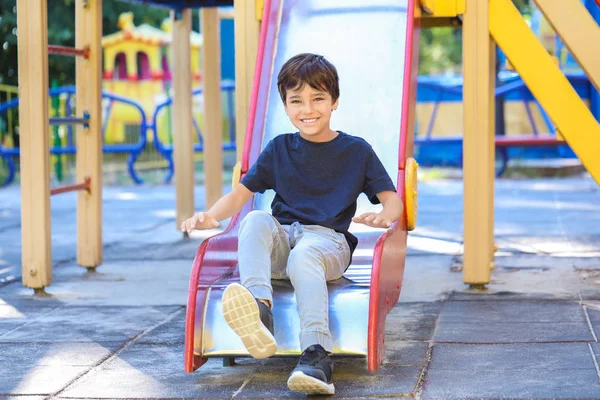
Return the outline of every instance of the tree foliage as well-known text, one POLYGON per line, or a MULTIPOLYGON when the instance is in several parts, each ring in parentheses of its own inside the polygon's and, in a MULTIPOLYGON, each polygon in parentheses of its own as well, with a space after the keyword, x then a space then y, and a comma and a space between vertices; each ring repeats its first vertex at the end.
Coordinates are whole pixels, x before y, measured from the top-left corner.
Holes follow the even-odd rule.
MULTIPOLYGON (((0 83, 16 86, 18 82, 17 77, 18 66, 17 61, 17 17, 16 0, 0 0, 0 83)), ((48 43, 56 45, 75 46, 75 0, 53 0, 48 2, 48 43)), ((135 16, 134 24, 148 23, 159 27, 163 19, 169 16, 168 9, 156 8, 115 0, 103 0, 103 36, 118 30, 117 23, 119 15, 123 12, 132 11, 135 16)), ((49 82, 56 81, 61 85, 74 84, 75 76, 75 60, 69 57, 49 56, 49 82)))
MULTIPOLYGON (((435 74, 454 73, 458 74, 461 72, 462 58, 462 32, 461 28, 441 27, 440 28, 424 29, 421 32, 420 45, 419 74, 435 74)), ((530 0, 512 0, 523 14, 530 14, 532 10, 530 0)))

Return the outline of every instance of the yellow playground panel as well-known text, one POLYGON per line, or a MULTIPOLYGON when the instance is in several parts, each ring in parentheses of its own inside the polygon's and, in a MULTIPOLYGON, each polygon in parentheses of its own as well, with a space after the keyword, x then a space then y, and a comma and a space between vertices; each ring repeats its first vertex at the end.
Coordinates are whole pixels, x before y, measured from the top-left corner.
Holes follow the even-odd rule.
MULTIPOLYGON (((161 29, 145 24, 136 27, 133 22, 133 13, 129 12, 120 15, 118 26, 121 31, 102 37, 102 43, 104 58, 104 72, 103 89, 109 92, 138 102, 144 110, 149 123, 157 105, 165 101, 170 93, 172 57, 171 51, 172 33, 171 19, 167 18, 161 25, 161 29)), ((106 124, 105 143, 121 143, 129 141, 126 137, 126 126, 139 126, 141 122, 140 113, 132 106, 121 103, 114 103, 108 111, 108 104, 104 104, 104 112, 110 114, 106 124)), ((201 85, 200 53, 203 43, 203 36, 193 31, 190 34, 190 53, 193 90, 201 85)), ((161 142, 171 143, 168 113, 160 113, 157 123, 161 128, 158 132, 161 142)), ((193 106, 195 117, 199 120, 202 105, 199 100, 193 106)), ((153 140, 152 136, 148 134, 148 141, 153 140)))

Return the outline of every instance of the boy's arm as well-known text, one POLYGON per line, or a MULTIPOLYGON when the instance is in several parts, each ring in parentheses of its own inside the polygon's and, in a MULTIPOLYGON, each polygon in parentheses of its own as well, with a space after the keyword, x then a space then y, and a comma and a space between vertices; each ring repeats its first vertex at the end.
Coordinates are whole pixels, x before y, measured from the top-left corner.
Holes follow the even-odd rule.
POLYGON ((401 199, 396 192, 392 191, 386 191, 376 194, 379 200, 383 206, 383 210, 379 213, 379 217, 385 221, 389 221, 389 225, 397 220, 401 217, 403 210, 403 205, 401 199))
POLYGON ((383 210, 379 213, 369 212, 353 218, 353 222, 360 223, 373 227, 380 228, 388 228, 397 220, 401 217, 403 211, 403 207, 401 199, 395 192, 390 190, 377 193, 377 197, 383 206, 383 210))
POLYGON ((230 217, 240 211, 243 206, 251 197, 254 194, 242 184, 238 184, 231 192, 220 198, 207 212, 200 212, 181 223, 181 231, 190 233, 195 229, 209 229, 217 227, 220 221, 230 217))

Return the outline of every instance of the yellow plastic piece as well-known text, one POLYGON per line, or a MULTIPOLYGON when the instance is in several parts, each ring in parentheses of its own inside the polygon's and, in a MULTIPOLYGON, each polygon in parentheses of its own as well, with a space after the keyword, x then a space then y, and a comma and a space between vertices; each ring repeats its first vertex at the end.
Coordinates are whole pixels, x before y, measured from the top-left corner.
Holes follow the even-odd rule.
POLYGON ((421 0, 421 5, 431 16, 436 17, 453 17, 464 14, 466 9, 465 4, 465 0, 421 0))
MULTIPOLYGON (((600 28, 582 1, 548 0, 534 0, 535 3, 571 53, 585 72, 588 78, 596 88, 600 88, 600 28)), ((557 43, 552 35, 552 42, 557 43)))
POLYGON ((410 231, 414 230, 416 226, 418 203, 418 180, 417 178, 418 164, 415 159, 411 157, 406 160, 405 177, 405 190, 406 204, 407 226, 407 230, 410 231))
POLYGON ((511 0, 490 0, 489 19, 489 27, 491 35, 510 60, 532 93, 539 102, 593 178, 600 184, 600 126, 588 108, 578 95, 567 79, 528 26, 511 0))
POLYGON ((232 188, 235 188, 240 181, 241 177, 241 162, 237 162, 234 166, 233 170, 232 183, 232 188))
POLYGON ((256 0, 256 17, 257 21, 261 21, 262 19, 264 8, 264 0, 256 0))

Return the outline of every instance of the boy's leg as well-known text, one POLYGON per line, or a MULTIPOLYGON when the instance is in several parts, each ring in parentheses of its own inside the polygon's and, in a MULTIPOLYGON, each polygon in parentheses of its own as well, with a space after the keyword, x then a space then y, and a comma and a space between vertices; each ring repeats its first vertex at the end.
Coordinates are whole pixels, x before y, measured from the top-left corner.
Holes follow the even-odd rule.
POLYGON ((342 276, 350 261, 350 252, 344 236, 330 229, 317 226, 303 226, 303 234, 289 254, 287 266, 287 273, 294 288, 300 319, 300 343, 302 351, 314 344, 319 344, 328 352, 333 352, 333 344, 329 328, 329 319, 328 315, 329 301, 327 285, 327 281, 338 279, 342 276))
POLYGON ((327 286, 327 281, 340 278, 349 263, 350 257, 350 252, 344 236, 326 228, 310 226, 305 226, 303 235, 290 254, 288 261, 288 274, 295 290, 297 304, 300 316, 300 344, 303 352, 297 366, 291 374, 287 382, 289 390, 311 394, 335 394, 335 389, 332 381, 333 369, 333 362, 329 356, 333 349, 333 343, 329 327, 328 311, 329 301, 327 286))
POLYGON ((272 305, 273 301, 271 279, 283 279, 285 275, 285 268, 290 249, 287 233, 283 227, 267 212, 256 210, 249 212, 241 222, 239 232, 238 259, 241 284, 249 290, 255 298, 269 301, 272 305))
POLYGON ((250 355, 256 358, 264 358, 269 357, 275 353, 277 349, 274 334, 272 313, 269 306, 257 300, 264 300, 272 304, 271 272, 273 264, 274 274, 282 269, 281 264, 285 265, 282 261, 289 253, 289 246, 285 232, 277 222, 267 213, 260 211, 252 211, 243 220, 240 227, 238 251, 239 267, 242 285, 235 283, 228 286, 224 292, 222 302, 224 316, 227 323, 240 337, 250 355))

